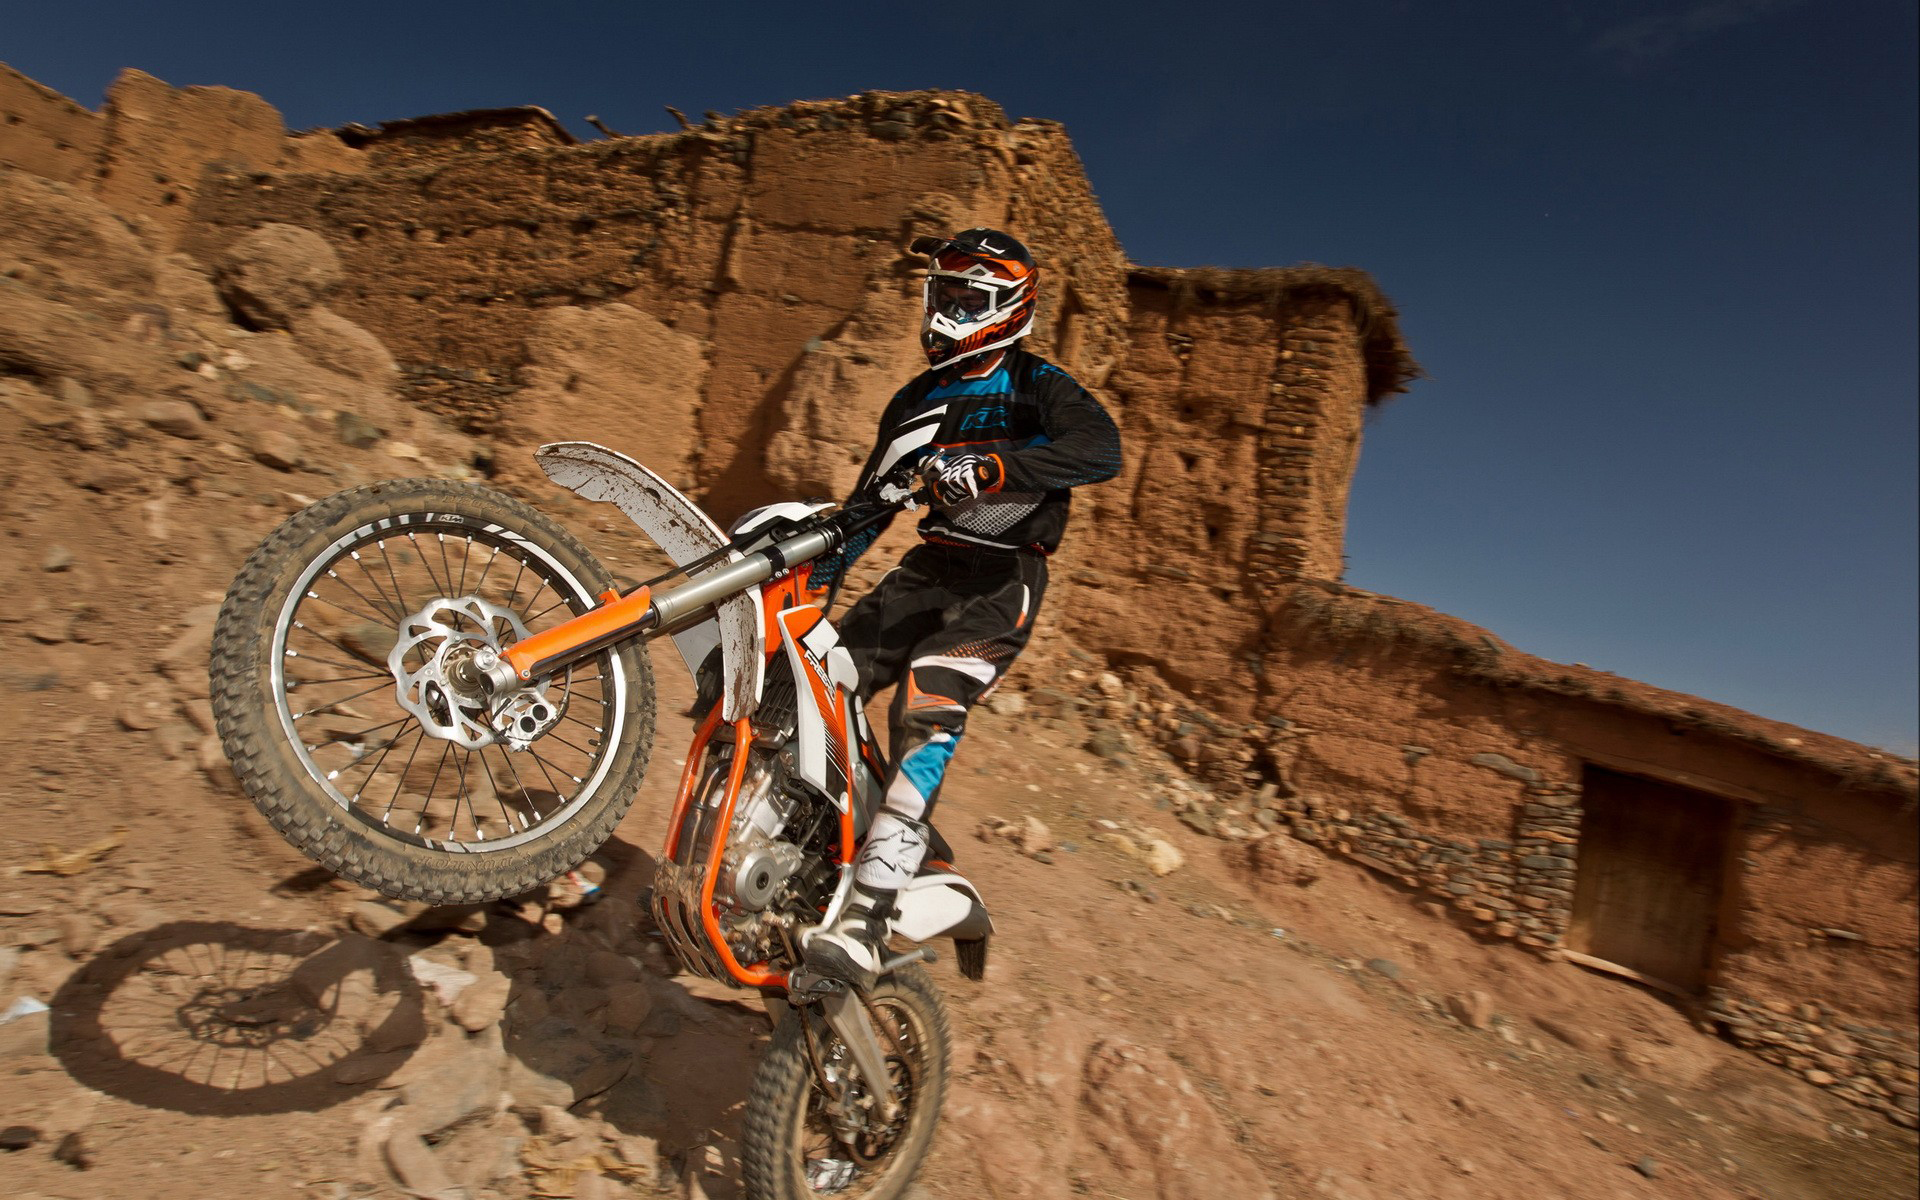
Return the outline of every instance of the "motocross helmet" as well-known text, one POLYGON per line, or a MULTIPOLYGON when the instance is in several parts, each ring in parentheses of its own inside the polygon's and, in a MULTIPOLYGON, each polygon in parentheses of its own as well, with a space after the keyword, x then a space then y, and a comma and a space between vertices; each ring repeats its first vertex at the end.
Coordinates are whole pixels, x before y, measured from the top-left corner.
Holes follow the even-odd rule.
POLYGON ((910 251, 930 258, 924 286, 925 313, 920 339, 931 366, 938 368, 1004 347, 1027 335, 1034 321, 1039 270, 1024 244, 1000 231, 974 227, 948 238, 918 237, 911 244, 910 251))

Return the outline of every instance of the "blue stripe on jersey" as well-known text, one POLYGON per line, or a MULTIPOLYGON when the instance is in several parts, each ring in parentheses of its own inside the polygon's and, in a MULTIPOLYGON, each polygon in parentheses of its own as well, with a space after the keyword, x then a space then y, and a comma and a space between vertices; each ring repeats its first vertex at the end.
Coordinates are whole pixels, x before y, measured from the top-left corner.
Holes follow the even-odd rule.
POLYGON ((959 396, 1005 394, 1011 392, 1012 388, 1009 371, 1003 366, 996 369, 987 376, 977 379, 961 379, 949 384, 936 387, 927 393, 926 399, 931 400, 959 396))

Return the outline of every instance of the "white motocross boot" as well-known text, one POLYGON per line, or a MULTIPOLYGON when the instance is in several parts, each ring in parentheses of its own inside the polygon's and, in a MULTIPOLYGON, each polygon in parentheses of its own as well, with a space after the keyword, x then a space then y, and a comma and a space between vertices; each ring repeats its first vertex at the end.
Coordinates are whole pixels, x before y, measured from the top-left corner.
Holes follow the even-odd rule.
POLYGON ((888 925, 899 890, 916 876, 929 846, 927 825, 884 808, 874 819, 855 864, 854 886, 843 909, 832 925, 814 931, 805 939, 804 962, 812 972, 852 983, 861 990, 870 990, 877 982, 881 963, 887 958, 888 925))

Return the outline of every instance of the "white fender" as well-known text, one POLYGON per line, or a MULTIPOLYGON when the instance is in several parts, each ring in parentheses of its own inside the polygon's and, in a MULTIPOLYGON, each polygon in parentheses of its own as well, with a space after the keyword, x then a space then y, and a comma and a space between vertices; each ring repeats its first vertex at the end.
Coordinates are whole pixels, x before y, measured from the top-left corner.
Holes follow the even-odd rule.
MULTIPOLYGON (((664 550, 677 565, 684 565, 713 553, 727 543, 726 535, 698 506, 642 464, 598 444, 575 441, 543 445, 534 457, 550 479, 587 499, 614 504, 664 550)), ((694 673, 717 642, 723 651, 724 719, 737 721, 753 711, 759 700, 764 667, 762 603, 757 588, 718 604, 716 616, 673 635, 676 646, 694 673)), ((714 567, 740 558, 735 552, 714 567)))
POLYGON ((893 932, 919 943, 939 936, 958 936, 970 941, 992 933, 992 924, 975 886, 958 874, 933 870, 910 881, 897 895, 891 926, 893 932))

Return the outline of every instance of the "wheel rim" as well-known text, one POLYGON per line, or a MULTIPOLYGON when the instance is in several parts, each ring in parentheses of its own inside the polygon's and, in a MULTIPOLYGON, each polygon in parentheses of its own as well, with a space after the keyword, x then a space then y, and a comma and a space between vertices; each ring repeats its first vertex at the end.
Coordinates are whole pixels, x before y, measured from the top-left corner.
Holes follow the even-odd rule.
MULTIPOLYGON (((829 1100, 817 1076, 809 1072, 809 1084, 792 1131, 796 1167, 802 1193, 854 1198, 868 1195, 881 1186, 899 1163, 894 1153, 911 1135, 918 1110, 929 1038, 922 1018, 898 996, 873 997, 869 1012, 885 1025, 875 1031, 886 1048, 889 1074, 901 1102, 901 1110, 882 1138, 865 1131, 851 1148, 838 1138, 828 1106, 829 1100)), ((823 1052, 831 1067, 836 1059, 844 1063, 845 1051, 838 1039, 829 1039, 823 1052)))
POLYGON ((360 525, 315 555, 285 600, 274 626, 270 684, 283 733, 308 776, 344 813, 386 837, 439 851, 488 852, 517 847, 562 825, 605 785, 624 730, 629 682, 622 657, 609 651, 575 665, 560 682, 562 715, 523 752, 498 743, 472 748, 430 733, 429 726, 473 728, 445 710, 462 702, 454 692, 422 699, 417 676, 402 684, 388 664, 389 652, 416 670, 449 642, 500 647, 593 607, 593 589, 546 550, 503 526, 445 513, 410 513, 360 525), (436 609, 449 631, 440 641, 397 647, 404 625, 427 609, 436 609), (422 704, 439 704, 443 722, 415 715, 422 704))

